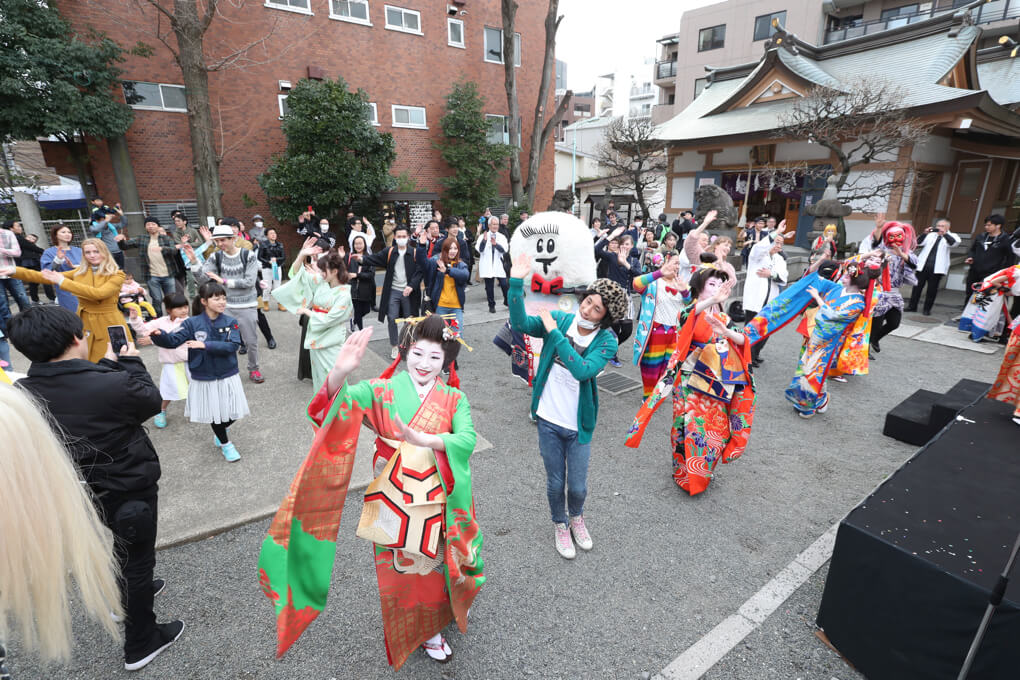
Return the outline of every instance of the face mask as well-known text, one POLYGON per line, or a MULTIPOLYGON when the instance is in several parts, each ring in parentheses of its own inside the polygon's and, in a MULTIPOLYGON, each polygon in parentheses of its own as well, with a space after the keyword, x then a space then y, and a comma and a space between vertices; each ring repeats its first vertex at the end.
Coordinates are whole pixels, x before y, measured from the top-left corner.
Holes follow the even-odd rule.
POLYGON ((256 228, 260 228, 263 226, 263 222, 261 221, 256 221, 255 220, 254 225, 256 228))
POLYGON ((643 223, 639 221, 634 223, 635 228, 640 229, 641 227, 642 229, 643 223))
POLYGON ((326 232, 328 231, 330 226, 329 223, 320 223, 319 227, 322 232, 326 232))
POLYGON ((593 330, 597 328, 598 324, 594 322, 589 321, 578 315, 577 320, 577 324, 579 328, 586 330, 593 330))
POLYGON ((405 237, 401 238, 396 238, 395 241, 398 246, 398 247, 402 248, 406 246, 409 240, 405 237))

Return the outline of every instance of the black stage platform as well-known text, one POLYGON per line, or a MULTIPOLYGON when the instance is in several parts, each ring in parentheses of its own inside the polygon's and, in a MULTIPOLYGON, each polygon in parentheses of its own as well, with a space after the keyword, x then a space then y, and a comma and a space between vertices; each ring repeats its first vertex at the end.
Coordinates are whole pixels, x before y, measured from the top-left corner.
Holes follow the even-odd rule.
MULTIPOLYGON (((1020 428, 1010 421, 1012 406, 983 398, 960 414, 975 423, 956 421, 945 429, 846 517, 839 528, 817 621, 833 646, 870 680, 956 679, 991 593, 1020 529, 1020 428)), ((995 614, 969 678, 976 680, 1020 679, 1020 574, 1014 574, 1002 604, 995 614)), ((842 455, 854 455, 848 448, 842 455)))

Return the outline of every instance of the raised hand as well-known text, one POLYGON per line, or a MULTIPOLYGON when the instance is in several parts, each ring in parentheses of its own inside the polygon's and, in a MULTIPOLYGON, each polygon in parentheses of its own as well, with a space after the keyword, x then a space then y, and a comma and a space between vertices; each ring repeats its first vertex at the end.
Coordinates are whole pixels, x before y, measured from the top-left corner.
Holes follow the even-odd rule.
POLYGON ((369 343, 373 329, 369 327, 362 330, 356 331, 349 336, 338 353, 329 377, 330 390, 339 389, 346 377, 359 366, 369 343))
POLYGON ((512 263, 510 274, 511 278, 518 278, 522 279, 527 276, 531 269, 531 258, 525 253, 521 253, 512 263))
POLYGON ((717 218, 718 214, 718 210, 709 210, 706 214, 703 220, 702 224, 707 226, 708 224, 712 222, 717 218))
POLYGON ((199 232, 200 234, 206 242, 212 241, 212 236, 211 232, 207 226, 203 225, 203 226, 199 227, 199 232))

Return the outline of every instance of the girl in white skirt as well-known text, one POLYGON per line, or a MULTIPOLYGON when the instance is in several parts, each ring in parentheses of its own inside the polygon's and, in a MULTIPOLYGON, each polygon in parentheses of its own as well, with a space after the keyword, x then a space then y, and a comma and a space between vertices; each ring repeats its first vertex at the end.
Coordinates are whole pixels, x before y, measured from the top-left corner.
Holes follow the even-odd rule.
POLYGON ((150 332, 150 337, 156 346, 171 349, 184 345, 188 348, 188 364, 191 376, 185 412, 192 422, 211 424, 215 437, 215 442, 228 462, 239 461, 240 455, 235 446, 229 439, 227 429, 231 424, 250 413, 239 374, 236 354, 240 344, 240 333, 235 319, 224 314, 227 302, 225 289, 218 283, 211 281, 200 286, 192 307, 192 316, 183 322, 178 330, 168 333, 157 329, 150 332))
MULTIPOLYGON (((171 402, 186 399, 190 380, 190 372, 188 366, 188 347, 180 346, 174 349, 158 348, 158 356, 162 369, 159 384, 162 400, 162 410, 154 419, 154 423, 157 428, 165 428, 167 424, 167 408, 171 402)), ((162 302, 166 315, 148 322, 142 321, 136 308, 130 308, 129 324, 137 335, 139 345, 153 344, 149 338, 150 332, 157 329, 165 333, 171 333, 179 329, 189 315, 189 304, 187 299, 182 293, 174 292, 165 296, 162 302)))

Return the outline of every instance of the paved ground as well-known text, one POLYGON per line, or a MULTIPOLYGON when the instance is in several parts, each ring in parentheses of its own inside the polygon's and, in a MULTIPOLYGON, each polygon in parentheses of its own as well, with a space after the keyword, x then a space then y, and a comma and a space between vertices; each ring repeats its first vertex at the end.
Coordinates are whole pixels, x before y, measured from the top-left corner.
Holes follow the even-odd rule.
MULTIPOLYGON (((637 678, 656 673, 721 622, 915 452, 913 448, 880 435, 885 412, 916 389, 946 390, 962 377, 992 381, 1002 352, 989 355, 898 337, 887 337, 871 374, 833 387, 830 411, 808 422, 797 418, 781 396, 795 365, 799 338, 788 328, 771 340, 758 373, 759 403, 750 449, 743 459, 721 468, 707 493, 690 499, 670 481, 666 414, 659 414, 638 451, 622 447, 623 436, 641 399, 637 390, 615 397, 604 395, 593 450, 586 511, 596 548, 569 563, 555 553, 534 429, 526 419, 529 389, 507 371, 508 360, 489 342, 500 325, 483 311, 469 314, 466 336, 476 351, 462 356, 460 371, 478 432, 493 445, 473 458, 473 483, 489 580, 473 608, 470 633, 449 635, 458 658, 443 668, 415 654, 399 674, 408 678, 637 678)), ((255 563, 269 521, 264 520, 158 552, 157 573, 170 583, 156 605, 161 618, 181 617, 189 624, 182 640, 140 675, 147 678, 253 679, 258 678, 360 679, 393 677, 385 662, 377 595, 369 547, 353 535, 361 500, 352 493, 341 526, 331 599, 326 612, 282 660, 275 661, 272 609, 258 588, 255 563)), ((161 498, 162 531, 178 537, 227 527, 276 505, 312 438, 301 414, 311 386, 294 381, 296 335, 290 315, 271 313, 281 348, 266 354, 266 384, 247 389, 254 416, 231 429, 244 458, 239 464, 226 465, 213 448, 206 428, 183 422, 179 405, 167 430, 151 432, 164 464, 161 498)), ((824 576, 824 568, 704 677, 713 679, 790 678, 847 680, 858 676, 813 636, 813 622, 824 576)), ((124 677, 117 644, 83 620, 77 620, 75 657, 67 668, 41 668, 11 641, 12 669, 18 679, 100 679, 124 677)), ((389 361, 386 341, 374 341, 362 374, 374 375, 389 361)), ((472 288, 469 305, 484 309, 481 290, 472 288)), ((628 364, 620 371, 637 378, 637 369, 628 364)), ((936 309, 944 318, 955 310, 948 306, 936 309)))

